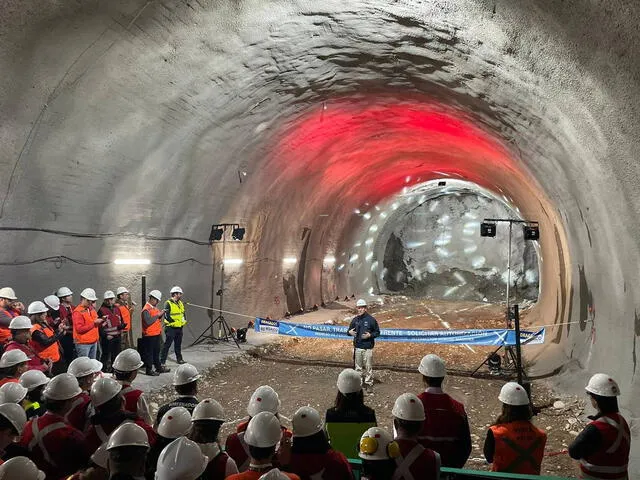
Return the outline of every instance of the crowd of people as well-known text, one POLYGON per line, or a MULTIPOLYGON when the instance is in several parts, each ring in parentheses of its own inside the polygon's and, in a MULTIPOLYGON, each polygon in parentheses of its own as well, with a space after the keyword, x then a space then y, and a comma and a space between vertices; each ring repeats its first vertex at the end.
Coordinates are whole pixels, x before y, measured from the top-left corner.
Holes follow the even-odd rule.
MULTIPOLYGON (((179 365, 172 375, 177 398, 160 407, 154 419, 144 392, 134 385, 138 373, 143 367, 147 373, 165 372, 167 342, 163 350, 154 342, 145 342, 145 359, 133 348, 120 349, 125 328, 110 319, 109 312, 128 307, 127 292, 105 292, 100 318, 95 310, 96 292, 85 288, 80 305, 71 309, 71 322, 61 320, 64 294, 71 295, 70 290, 58 289, 59 306, 51 297, 30 303, 25 317, 12 289, 0 288, 0 321, 4 352, 0 358, 0 480, 72 479, 77 480, 109 479, 354 480, 351 458, 361 459, 361 477, 370 480, 415 480, 440 478, 441 467, 463 468, 471 452, 471 436, 465 407, 441 389, 447 371, 443 360, 432 354, 425 356, 417 367, 426 389, 418 394, 408 392, 398 396, 392 409, 393 433, 378 426, 375 410, 366 405, 363 388, 368 382, 368 368, 347 369, 338 374, 335 404, 323 414, 308 405, 297 408, 288 429, 277 392, 265 384, 255 389, 248 402, 247 415, 223 443, 219 437, 222 424, 228 420, 222 405, 212 398, 198 399, 199 371, 178 356, 181 332, 171 332, 179 365), (70 330, 76 357, 69 361, 62 341, 70 330), (102 362, 96 358, 98 341, 102 344, 102 362)), ((596 373, 585 387, 597 415, 568 448, 569 456, 578 460, 583 479, 627 479, 631 430, 617 408, 618 385, 609 375, 596 373)), ((494 471, 540 475, 547 435, 533 424, 529 395, 523 386, 510 381, 500 390, 501 414, 487 431, 483 453, 494 471)), ((186 321, 178 287, 171 289, 173 304, 160 311, 161 292, 152 291, 140 315, 144 337, 161 336, 163 327, 181 328, 186 321)))

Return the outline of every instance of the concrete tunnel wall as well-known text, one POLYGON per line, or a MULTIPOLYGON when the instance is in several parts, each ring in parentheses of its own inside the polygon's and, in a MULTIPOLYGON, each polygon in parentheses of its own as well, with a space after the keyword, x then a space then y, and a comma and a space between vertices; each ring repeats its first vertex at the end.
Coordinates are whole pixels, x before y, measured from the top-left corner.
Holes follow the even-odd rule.
MULTIPOLYGON (((145 1, 62 1, 36 5, 6 0, 0 4, 0 227, 34 227, 86 233, 130 232, 147 238, 80 238, 33 232, 0 231, 2 283, 14 286, 28 302, 65 283, 77 291, 89 284, 101 291, 124 283, 139 289, 139 274, 146 273, 150 289, 181 283, 194 303, 211 302, 211 256, 208 247, 181 241, 152 241, 148 235, 189 237, 206 242, 211 224, 228 220, 247 226, 247 242, 229 245, 228 256, 242 256, 247 264, 228 273, 225 300, 231 311, 279 315, 283 309, 283 276, 294 282, 307 305, 320 301, 320 285, 332 295, 349 287, 344 277, 331 268, 321 282, 322 259, 328 251, 342 251, 360 227, 349 220, 352 209, 375 204, 399 191, 407 174, 435 179, 443 171, 510 197, 524 215, 541 219, 541 296, 534 319, 545 323, 579 322, 550 330, 551 345, 533 353, 538 373, 564 366, 571 374, 556 378, 564 388, 578 390, 591 372, 608 371, 620 381, 623 405, 634 421, 640 410, 631 400, 640 392, 636 374, 638 254, 639 171, 635 158, 639 149, 639 3, 616 1, 519 2, 470 0, 411 2, 351 1, 305 2, 145 1), (117 256, 145 256, 162 263, 189 261, 172 265, 125 269, 109 264, 117 256), (67 261, 8 266, 3 264, 60 255, 106 265, 84 265, 67 261), (299 280, 300 264, 283 268, 282 257, 300 255, 307 239, 304 279, 299 280)), ((194 332, 205 327, 205 315, 194 316, 194 332)))

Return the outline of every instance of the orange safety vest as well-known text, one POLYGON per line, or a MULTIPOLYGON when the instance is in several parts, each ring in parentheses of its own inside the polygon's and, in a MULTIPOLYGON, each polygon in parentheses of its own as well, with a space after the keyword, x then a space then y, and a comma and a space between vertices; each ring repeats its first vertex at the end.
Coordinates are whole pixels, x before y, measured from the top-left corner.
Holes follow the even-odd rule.
MULTIPOLYGON (((9 327, 0 326, 0 344, 6 343, 10 340, 12 336, 9 327)), ((0 308, 0 312, 1 311, 11 318, 14 318, 18 315, 13 310, 3 309, 5 308, 0 308)))
POLYGON ((97 313, 94 308, 89 307, 89 308, 79 305, 73 312, 72 316, 73 324, 73 334, 74 342, 80 344, 92 344, 97 342, 99 338, 99 334, 98 327, 93 323, 97 318, 97 313), (79 333, 77 330, 78 325, 87 326, 85 325, 91 324, 92 328, 84 333, 79 333))
POLYGON ((515 421, 510 423, 495 425, 490 427, 495 439, 495 449, 492 470, 500 472, 539 475, 547 437, 546 432, 537 428, 530 421, 515 421))
MULTIPOLYGON (((30 342, 30 345, 35 352, 43 359, 48 359, 55 363, 59 361, 61 357, 59 344, 57 341, 46 347, 44 347, 32 338, 30 342)), ((42 331, 47 338, 55 337, 55 331, 48 325, 42 325, 37 323, 31 327, 31 332, 38 331, 42 331)))
POLYGON ((121 317, 125 325, 125 328, 121 331, 126 332, 130 331, 131 327, 131 312, 128 306, 120 304, 116 304, 118 307, 120 311, 121 317))
POLYGON ((154 336, 161 335, 162 329, 161 321, 158 319, 148 326, 146 326, 144 321, 142 317, 144 311, 148 311, 152 317, 157 315, 161 313, 162 311, 148 303, 147 302, 141 312, 142 334, 144 336, 154 336))

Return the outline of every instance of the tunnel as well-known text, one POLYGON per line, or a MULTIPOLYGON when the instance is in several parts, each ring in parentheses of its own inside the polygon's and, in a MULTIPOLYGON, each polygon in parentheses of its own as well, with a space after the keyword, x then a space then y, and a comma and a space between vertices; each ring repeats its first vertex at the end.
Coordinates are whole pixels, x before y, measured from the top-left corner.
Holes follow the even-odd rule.
MULTIPOLYGON (((274 317, 326 301, 338 294, 376 295, 381 289, 385 240, 401 220, 392 207, 399 197, 421 196, 420 189, 435 182, 464 182, 471 191, 503 202, 506 213, 540 222, 534 263, 539 285, 530 323, 549 325, 546 344, 532 351, 536 374, 552 374, 558 388, 579 392, 590 374, 602 371, 615 376, 622 388, 621 405, 634 425, 637 414, 636 345, 640 332, 635 287, 638 283, 638 173, 640 3, 586 0, 512 2, 499 0, 273 2, 210 0, 57 1, 39 5, 7 0, 0 4, 0 228, 2 285, 11 285, 22 299, 39 298, 66 284, 77 293, 88 285, 100 292, 124 283, 139 293, 144 275, 147 288, 167 289, 180 283, 193 304, 217 306, 222 249, 208 245, 212 225, 226 223, 246 228, 244 239, 225 242, 224 306, 233 312, 274 317), (116 265, 114 259, 149 259, 149 265, 116 265)), ((194 315, 192 337, 208 323, 203 309, 194 315)), ((633 468, 637 475, 639 449, 634 445, 633 468)))

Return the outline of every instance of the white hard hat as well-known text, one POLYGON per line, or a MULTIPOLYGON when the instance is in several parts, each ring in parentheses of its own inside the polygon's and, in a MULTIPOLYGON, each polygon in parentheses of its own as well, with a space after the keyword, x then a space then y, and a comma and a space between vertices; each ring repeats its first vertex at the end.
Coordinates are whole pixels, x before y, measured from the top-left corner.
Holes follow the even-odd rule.
POLYGON ((90 301, 97 301, 98 299, 96 295, 95 290, 91 288, 85 288, 81 293, 81 297, 86 299, 90 301))
POLYGON ((74 293, 67 287, 62 287, 58 289, 56 293, 56 296, 60 298, 72 295, 74 293))
POLYGON ((275 415, 279 411, 280 405, 279 397, 276 391, 271 387, 267 385, 264 385, 257 388, 251 396, 247 409, 248 414, 252 417, 261 412, 269 412, 275 415))
MULTIPOLYGON (((11 330, 20 330, 31 329, 32 325, 31 321, 28 317, 20 315, 15 317, 10 321, 9 328, 11 330)), ((36 303, 41 303, 40 301, 36 303)))
POLYGON ((161 292, 158 290, 153 290, 149 292, 149 296, 151 296, 155 298, 159 301, 161 300, 162 296, 161 292))
POLYGON ((10 459, 0 465, 0 480, 44 480, 46 475, 43 471, 39 470, 37 466, 29 458, 22 456, 18 456, 10 459))
POLYGON ((29 392, 40 386, 48 384, 50 380, 42 371, 38 370, 28 370, 21 375, 19 379, 19 383, 29 391, 29 392))
POLYGON ((193 382, 201 378, 201 376, 194 365, 186 363, 179 366, 174 373, 173 380, 173 386, 184 385, 193 382))
POLYGON ((15 403, 4 403, 0 405, 0 415, 6 418, 14 427, 18 434, 21 434, 27 421, 26 413, 22 406, 15 403))
POLYGON ((513 406, 520 406, 529 405, 529 398, 527 393, 525 389, 519 384, 515 382, 508 382, 502 387, 498 398, 502 403, 513 406))
POLYGON ((29 390, 23 386, 18 382, 8 382, 0 386, 0 402, 5 403, 13 403, 18 404, 23 401, 29 390))
POLYGON ((87 357, 78 357, 70 363, 67 371, 71 374, 78 378, 84 377, 93 374, 100 372, 102 368, 102 363, 94 359, 91 359, 87 357))
POLYGON ((171 288, 170 292, 171 294, 176 293, 183 293, 183 291, 180 286, 175 286, 171 288))
POLYGON ((425 416, 424 407, 420 399, 412 393, 404 393, 397 398, 392 409, 392 415, 399 419, 409 421, 425 421, 425 416))
POLYGON ((54 295, 50 295, 44 298, 44 302, 49 308, 53 310, 58 311, 60 306, 60 300, 58 296, 54 295))
POLYGON ((80 394, 82 391, 78 384, 76 377, 69 373, 63 373, 56 376, 48 383, 43 392, 43 396, 47 399, 57 401, 68 400, 73 398, 80 394))
POLYGON ((114 369, 123 372, 131 372, 139 369, 144 363, 141 359, 139 352, 131 348, 127 348, 129 349, 124 350, 117 355, 112 365, 114 369))
POLYGON ((118 287, 116 291, 116 295, 118 295, 118 296, 124 293, 129 293, 128 289, 124 287, 118 287))
POLYGON ((366 300, 362 299, 359 299, 356 303, 356 307, 367 307, 367 303, 366 300))
POLYGON ((446 369, 444 361, 438 356, 434 354, 428 354, 422 358, 418 370, 422 375, 433 378, 443 378, 446 374, 446 369))
POLYGON ((198 444, 184 437, 179 437, 164 448, 160 454, 157 463, 155 478, 157 480, 194 480, 200 477, 205 470, 209 462, 209 458, 203 454, 198 444))
POLYGON ((348 394, 358 392, 362 390, 362 379, 360 373, 353 369, 344 369, 339 375, 337 381, 337 387, 340 392, 345 395, 348 394))
POLYGON ((106 449, 110 450, 117 447, 130 446, 144 447, 149 448, 149 443, 146 431, 141 427, 135 423, 128 421, 123 423, 111 433, 110 437, 109 437, 106 449))
POLYGON ((309 437, 323 430, 323 423, 319 413, 317 410, 309 406, 303 406, 296 411, 292 419, 293 429, 293 437, 309 437))
POLYGON ((48 310, 47 306, 42 302, 40 301, 34 301, 29 304, 27 311, 28 315, 44 313, 46 313, 48 310))
POLYGON ((108 469, 108 461, 109 455, 106 447, 106 443, 103 443, 90 457, 91 461, 96 465, 106 470, 108 469))
POLYGON ((398 445, 387 431, 379 427, 371 427, 361 437, 359 445, 359 457, 366 460, 384 460, 397 458, 400 454, 400 450, 398 445))
POLYGON ((585 389, 588 392, 599 396, 608 397, 615 397, 620 395, 620 390, 616 381, 607 374, 597 373, 591 377, 585 389))
POLYGON ((0 288, 0 298, 4 298, 10 300, 17 300, 16 294, 15 294, 14 290, 10 287, 2 287, 4 288, 0 288))
POLYGON ((213 420, 223 422, 225 421, 225 417, 223 408, 220 403, 213 399, 204 399, 194 408, 191 421, 204 420, 213 420))
POLYGON ((104 292, 103 299, 114 299, 116 296, 113 291, 109 290, 108 290, 104 292))
POLYGON ((14 366, 29 361, 28 356, 21 350, 11 350, 2 354, 0 358, 0 368, 6 368, 14 366))
POLYGON ((122 386, 119 382, 112 378, 105 377, 101 377, 94 382, 91 388, 90 393, 91 401, 94 407, 98 407, 106 403, 118 395, 122 389, 122 386))
POLYGON ((260 476, 258 480, 288 480, 289 478, 288 476, 277 468, 275 468, 260 476))
POLYGON ((258 413, 251 418, 247 427, 244 438, 247 444, 251 446, 263 448, 276 446, 282 436, 281 424, 277 417, 271 412, 264 411, 258 413))
POLYGON ((178 406, 170 409, 163 416, 157 429, 157 433, 166 438, 174 439, 188 434, 191 428, 191 422, 192 418, 190 413, 186 408, 178 406))

